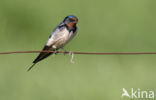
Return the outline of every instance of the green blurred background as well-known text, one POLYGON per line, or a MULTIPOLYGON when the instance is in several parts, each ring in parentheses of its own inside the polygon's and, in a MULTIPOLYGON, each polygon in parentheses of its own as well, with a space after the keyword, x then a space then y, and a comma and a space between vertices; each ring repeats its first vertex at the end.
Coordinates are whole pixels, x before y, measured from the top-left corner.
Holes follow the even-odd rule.
MULTIPOLYGON (((65 48, 69 51, 104 52, 156 52, 156 12, 156 0, 0 0, 0 52, 8 51, 31 50, 41 50, 52 31, 67 15, 76 15, 79 19, 79 31, 77 35, 65 48)), ((22 54, 0 55, 0 100, 129 100, 129 98, 121 98, 122 88, 125 88, 129 90, 132 88, 144 90, 154 90, 156 93, 156 55, 89 55, 75 55, 74 58, 75 64, 70 63, 71 56, 60 54, 51 56, 39 63, 29 72, 26 71, 38 54, 34 53, 32 54, 22 54)))

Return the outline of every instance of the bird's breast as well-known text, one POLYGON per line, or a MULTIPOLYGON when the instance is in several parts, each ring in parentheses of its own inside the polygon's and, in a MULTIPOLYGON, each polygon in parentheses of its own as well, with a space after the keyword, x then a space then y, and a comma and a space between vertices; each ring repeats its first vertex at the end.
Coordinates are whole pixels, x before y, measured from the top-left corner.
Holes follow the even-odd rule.
POLYGON ((65 27, 59 34, 58 38, 54 45, 58 48, 63 47, 70 39, 73 33, 68 31, 65 27))

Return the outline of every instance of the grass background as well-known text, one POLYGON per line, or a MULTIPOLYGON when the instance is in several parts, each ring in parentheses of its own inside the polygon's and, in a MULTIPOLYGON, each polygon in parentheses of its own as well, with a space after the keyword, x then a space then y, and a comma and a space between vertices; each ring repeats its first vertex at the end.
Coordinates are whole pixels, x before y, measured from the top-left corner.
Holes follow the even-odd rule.
MULTIPOLYGON (((80 51, 111 52, 156 52, 156 27, 156 12, 155 14, 156 6, 156 1, 152 0, 78 0, 6 0, 0 0, 0 52, 7 51, 32 50, 41 50, 43 46, 46 42, 53 29, 68 15, 76 15, 79 19, 79 31, 77 35, 65 48, 69 51, 80 51)), ((106 55, 102 56, 92 55, 75 55, 74 59, 75 63, 71 65, 70 60, 71 56, 59 54, 56 56, 51 56, 39 63, 29 72, 26 71, 38 54, 34 53, 35 54, 22 54, 0 55, 0 99, 3 100, 115 100, 129 100, 129 98, 121 98, 122 88, 129 90, 132 88, 144 90, 156 90, 156 82, 155 78, 156 74, 156 55, 132 55, 134 56, 126 55, 106 55)))

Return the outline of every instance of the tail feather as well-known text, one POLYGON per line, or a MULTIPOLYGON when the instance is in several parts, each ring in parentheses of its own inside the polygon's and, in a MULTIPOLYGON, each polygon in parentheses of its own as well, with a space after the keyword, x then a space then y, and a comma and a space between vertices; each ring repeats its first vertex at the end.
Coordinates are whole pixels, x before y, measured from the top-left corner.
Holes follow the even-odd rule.
MULTIPOLYGON (((46 58, 52 54, 52 53, 45 52, 41 52, 33 62, 33 65, 31 66, 30 67, 27 71, 30 71, 34 66, 34 65, 45 58, 46 58)), ((46 46, 41 50, 50 50, 51 48, 52 47, 46 46)))
POLYGON ((38 57, 32 62, 35 63, 36 63, 44 59, 45 58, 46 58, 53 53, 49 53, 43 52, 41 53, 40 53, 38 57))
POLYGON ((30 68, 26 71, 29 71, 33 68, 36 63, 33 63, 33 65, 29 67, 30 68))
MULTIPOLYGON (((36 63, 49 56, 51 53, 45 52, 41 52, 33 62, 34 63, 36 63)), ((52 48, 49 46, 43 46, 45 47, 41 50, 50 50, 52 48)))

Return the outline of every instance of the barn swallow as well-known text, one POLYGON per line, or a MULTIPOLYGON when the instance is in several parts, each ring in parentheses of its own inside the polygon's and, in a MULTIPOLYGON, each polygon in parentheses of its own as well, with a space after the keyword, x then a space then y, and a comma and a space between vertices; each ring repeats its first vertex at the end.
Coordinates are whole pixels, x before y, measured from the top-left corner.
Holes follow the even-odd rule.
MULTIPOLYGON (((77 29, 76 25, 78 22, 78 18, 76 16, 70 15, 66 17, 65 17, 63 21, 63 22, 60 23, 54 30, 50 36, 47 42, 42 50, 47 50, 56 51, 55 54, 57 51, 57 50, 61 48, 63 49, 64 46, 76 35, 78 28, 77 29)), ((52 54, 54 53, 43 52, 41 52, 33 62, 33 65, 30 67, 29 67, 28 71, 32 69, 33 68, 35 64, 51 55, 52 54)))

